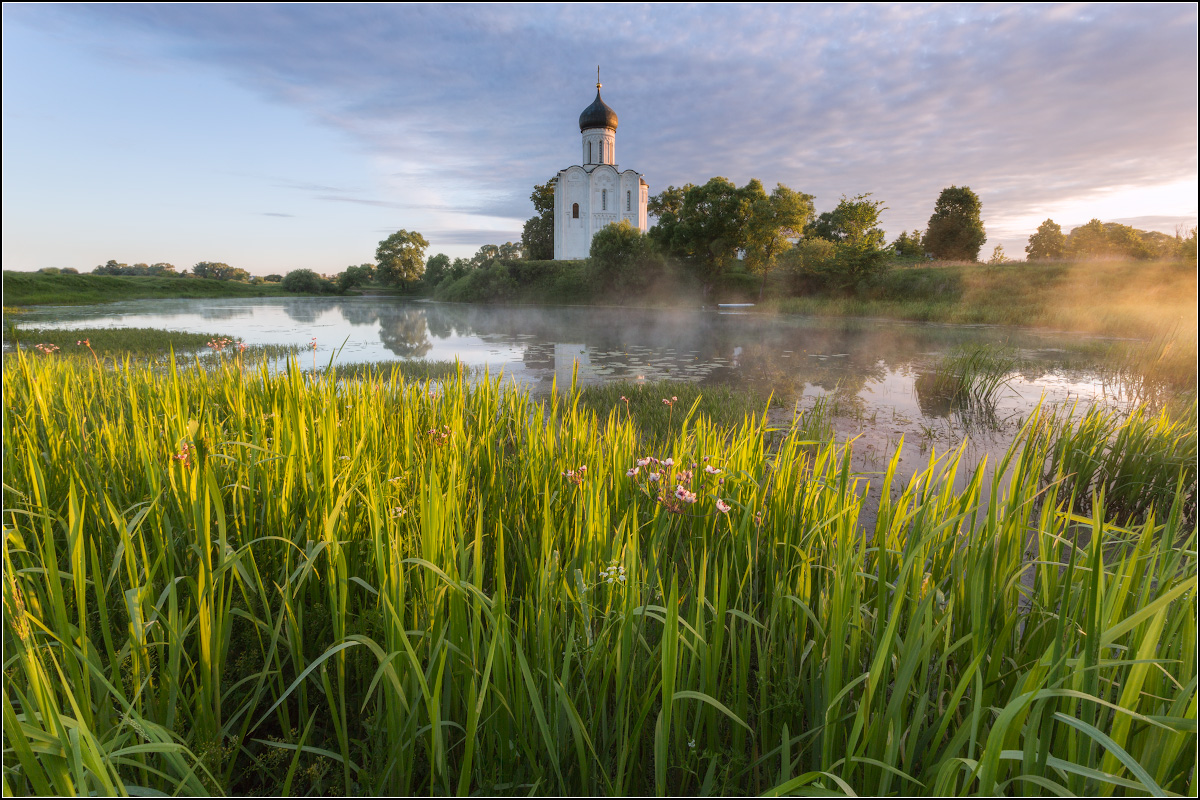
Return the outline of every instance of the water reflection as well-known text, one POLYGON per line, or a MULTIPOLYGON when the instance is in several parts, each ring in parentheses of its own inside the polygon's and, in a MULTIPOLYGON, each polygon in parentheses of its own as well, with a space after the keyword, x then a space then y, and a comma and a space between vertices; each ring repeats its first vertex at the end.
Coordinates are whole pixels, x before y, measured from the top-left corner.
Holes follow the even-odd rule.
POLYGON ((1104 391, 1097 368, 1080 368, 1078 347, 1072 357, 1071 336, 980 326, 958 326, 870 320, 715 314, 701 311, 594 308, 519 308, 430 303, 367 297, 136 301, 89 307, 40 308, 22 317, 22 325, 61 327, 155 327, 238 336, 251 344, 296 344, 318 339, 318 350, 344 361, 421 358, 454 360, 504 373, 537 389, 569 378, 577 362, 581 385, 617 380, 646 381, 669 379, 708 383, 750 383, 789 397, 830 397, 843 406, 889 407, 910 415, 943 420, 954 412, 944 399, 922 394, 915 385, 940 355, 965 346, 999 343, 1020 350, 1020 370, 1011 380, 1023 402, 1034 402, 1043 391, 1059 399, 1088 398, 1104 391))

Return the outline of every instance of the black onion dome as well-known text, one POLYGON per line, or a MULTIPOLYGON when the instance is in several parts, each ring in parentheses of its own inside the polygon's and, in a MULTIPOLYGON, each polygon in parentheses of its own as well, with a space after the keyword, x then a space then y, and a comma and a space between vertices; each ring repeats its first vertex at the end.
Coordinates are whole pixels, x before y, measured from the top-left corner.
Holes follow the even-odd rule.
POLYGON ((579 119, 580 132, 592 128, 603 128, 616 129, 618 125, 618 118, 614 110, 604 103, 600 95, 599 86, 596 97, 593 103, 584 110, 579 119))

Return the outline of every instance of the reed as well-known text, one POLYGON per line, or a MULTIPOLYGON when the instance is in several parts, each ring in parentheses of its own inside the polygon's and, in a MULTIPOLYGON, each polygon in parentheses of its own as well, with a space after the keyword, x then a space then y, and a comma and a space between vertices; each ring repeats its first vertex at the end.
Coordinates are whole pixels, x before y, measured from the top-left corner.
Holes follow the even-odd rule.
POLYGON ((1019 361, 1014 352, 1007 348, 988 345, 977 345, 959 348, 937 361, 931 369, 919 374, 914 382, 914 389, 924 405, 944 405, 949 409, 993 415, 1003 389, 1008 386, 1008 379, 1018 367, 1019 361))
POLYGON ((775 431, 760 412, 723 426, 676 406, 649 444, 622 403, 595 408, 561 388, 540 401, 496 379, 411 382, 394 372, 382 380, 340 380, 337 375, 200 365, 162 371, 128 361, 115 370, 80 361, 37 357, 22 350, 6 359, 4 378, 4 794, 98 793, 687 794, 1196 794, 1196 536, 1180 493, 1163 495, 1138 523, 1120 524, 1106 514, 1102 487, 1088 516, 1073 508, 1063 480, 1042 481, 1057 442, 1052 415, 1036 413, 991 479, 978 467, 964 489, 954 489, 962 450, 935 455, 902 486, 892 459, 874 528, 860 528, 865 486, 851 472, 849 446, 813 442, 801 424, 775 431))

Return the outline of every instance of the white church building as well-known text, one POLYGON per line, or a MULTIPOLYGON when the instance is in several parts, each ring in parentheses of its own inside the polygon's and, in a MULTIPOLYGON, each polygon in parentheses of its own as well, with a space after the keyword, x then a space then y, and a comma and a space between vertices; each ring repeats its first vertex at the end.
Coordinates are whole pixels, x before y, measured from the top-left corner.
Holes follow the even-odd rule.
POLYGON ((648 229, 647 214, 648 187, 641 174, 631 169, 618 170, 615 153, 615 138, 618 121, 616 113, 600 98, 601 83, 596 82, 597 94, 593 103, 584 110, 579 119, 582 141, 582 165, 572 166, 558 172, 555 185, 554 228, 554 259, 571 260, 588 258, 593 235, 607 225, 626 220, 644 232, 648 229))

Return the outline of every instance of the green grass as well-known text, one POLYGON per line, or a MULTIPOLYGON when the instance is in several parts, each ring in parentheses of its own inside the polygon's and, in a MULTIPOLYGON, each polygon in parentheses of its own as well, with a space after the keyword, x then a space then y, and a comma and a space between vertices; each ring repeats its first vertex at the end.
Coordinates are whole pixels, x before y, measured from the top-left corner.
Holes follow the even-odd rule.
POLYGON ((386 382, 225 367, 162 371, 128 362, 118 370, 19 352, 4 361, 4 794, 172 793, 391 794, 1121 794, 1196 794, 1196 536, 1180 492, 1163 494, 1142 522, 1117 522, 1099 501, 1082 517, 1058 480, 1043 480, 1063 427, 1038 412, 993 474, 960 463, 962 450, 937 456, 901 485, 891 464, 873 528, 860 528, 866 488, 851 474, 849 446, 813 443, 803 425, 773 431, 760 415, 715 425, 701 409, 646 443, 636 421, 662 401, 657 386, 628 414, 610 395, 558 392, 539 402, 498 380, 469 383, 460 375, 439 389, 392 374, 386 382), (972 478, 957 490, 953 472, 970 469, 972 478))
POLYGON ((18 327, 11 324, 5 326, 4 339, 18 348, 54 358, 77 358, 117 361, 129 357, 140 359, 166 357, 173 349, 184 361, 187 354, 197 353, 207 361, 224 359, 235 360, 240 356, 245 362, 285 357, 299 353, 302 347, 298 345, 251 345, 240 351, 237 341, 217 334, 203 334, 148 328, 121 328, 43 329, 18 327), (227 343, 218 348, 209 345, 223 339, 227 343), (57 348, 53 353, 46 353, 45 346, 57 348))
POLYGON ((1096 408, 1077 415, 1074 409, 1063 409, 1057 415, 1047 418, 1044 436, 1054 440, 1047 476, 1060 482, 1059 493, 1072 498, 1072 505, 1082 514, 1092 514, 1095 504, 1102 503, 1104 516, 1126 522, 1143 522, 1154 508, 1160 511, 1179 501, 1185 523, 1195 526, 1197 505, 1197 427, 1196 404, 1194 398, 1186 410, 1164 409, 1154 413, 1141 406, 1125 417, 1096 408))
POLYGON ((457 375, 460 369, 466 370, 465 366, 453 361, 406 361, 391 360, 346 364, 335 364, 333 372, 338 380, 357 380, 379 382, 389 382, 399 380, 410 382, 448 379, 457 375))
POLYGON ((283 291, 279 283, 252 284, 201 278, 133 276, 111 276, 26 273, 6 270, 2 274, 4 299, 7 306, 95 304, 122 300, 173 298, 217 298, 240 297, 297 296, 283 291))

